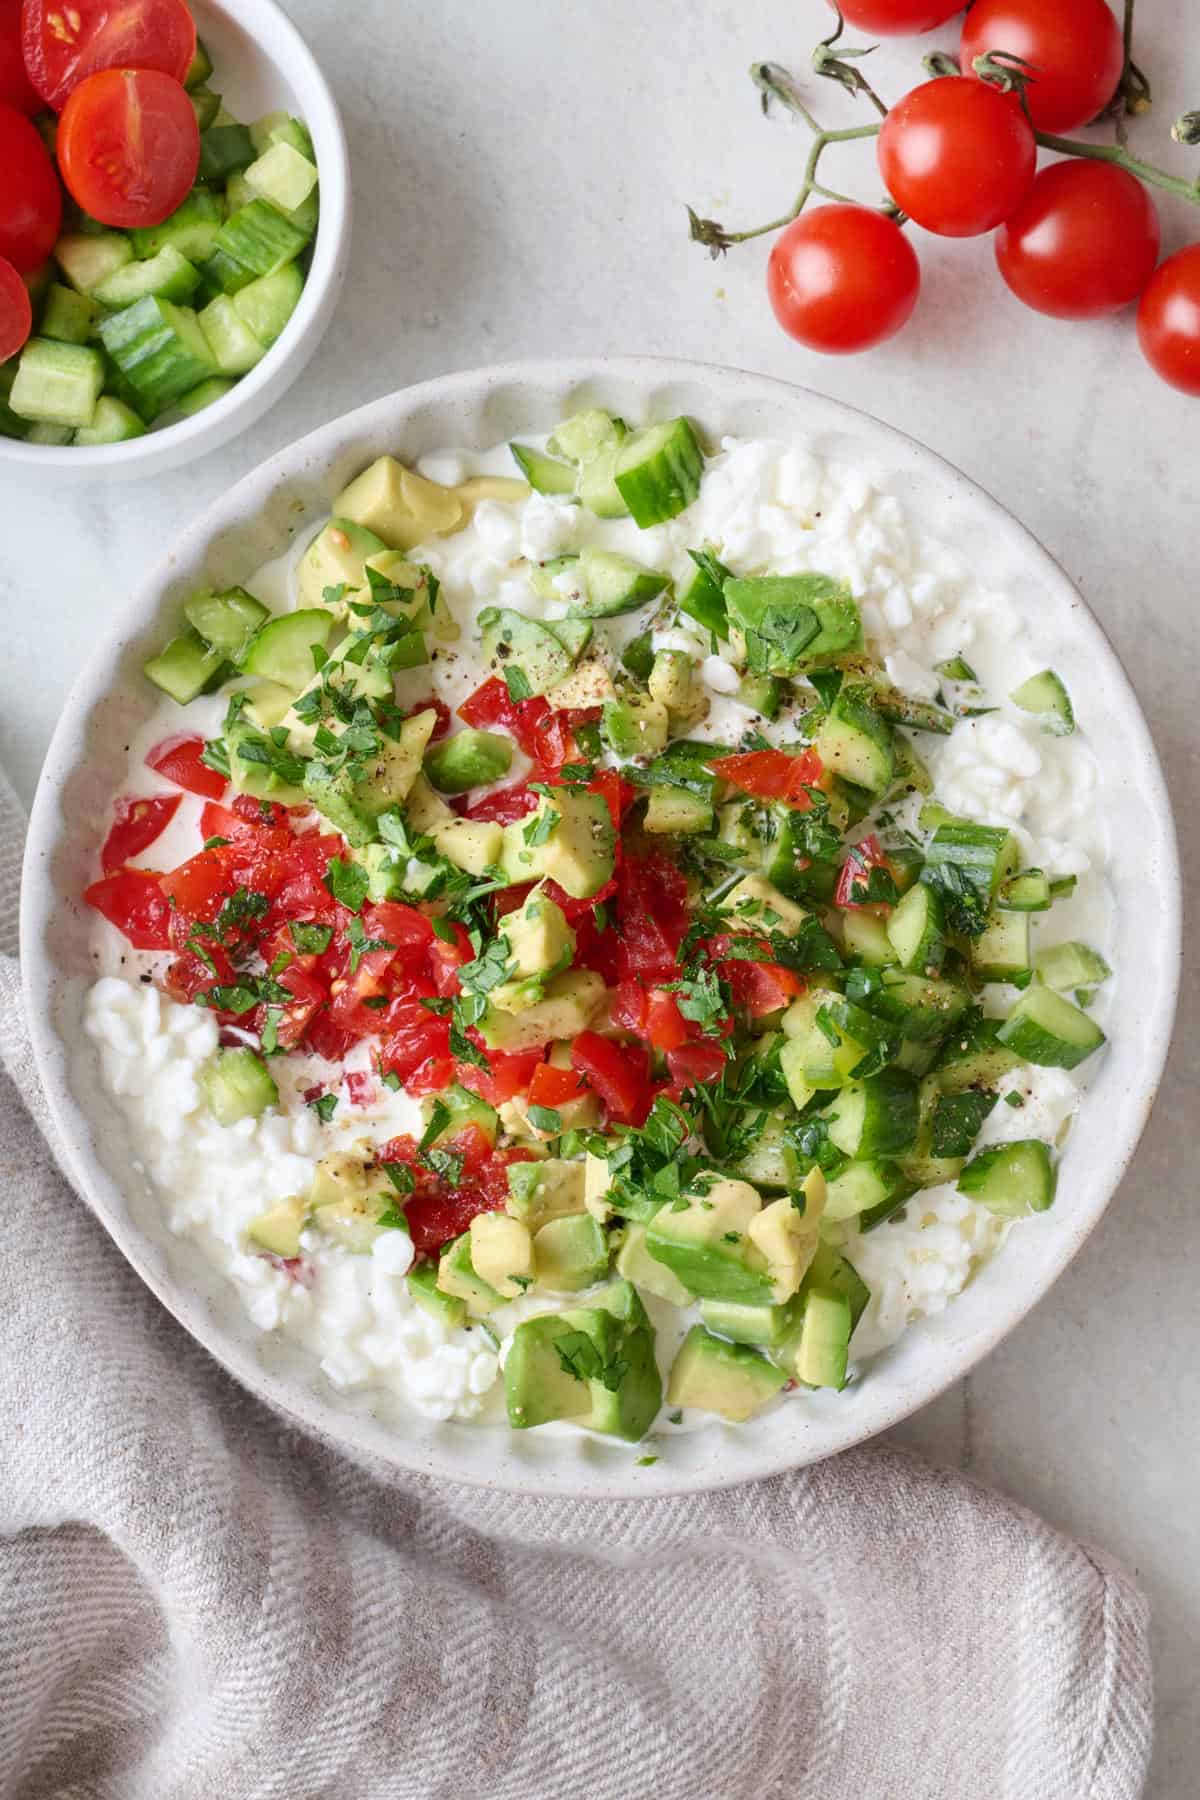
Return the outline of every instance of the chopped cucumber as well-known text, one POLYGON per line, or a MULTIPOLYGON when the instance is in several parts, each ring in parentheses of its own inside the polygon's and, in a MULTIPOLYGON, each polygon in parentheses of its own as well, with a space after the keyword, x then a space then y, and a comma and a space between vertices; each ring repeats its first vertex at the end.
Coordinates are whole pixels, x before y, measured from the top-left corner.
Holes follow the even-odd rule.
POLYGON ((1076 940, 1046 947, 1038 952, 1035 961, 1036 974, 1045 985, 1057 991, 1066 991, 1097 985, 1108 979, 1112 972, 1105 959, 1089 947, 1076 940))
POLYGON ((1045 985, 1036 982, 1023 993, 997 1033, 998 1039, 1030 1063, 1040 1066, 1073 1069, 1106 1043, 1105 1034, 1082 1010, 1045 985))
POLYGON ((151 295, 102 321, 98 331, 105 350, 138 399, 140 412, 153 418, 216 371, 214 359, 196 316, 190 309, 151 295))
POLYGON ((511 442, 509 449, 522 475, 536 492, 566 498, 574 498, 578 479, 577 469, 569 463, 563 462, 533 447, 511 442))
POLYGON ((217 377, 210 377, 182 397, 175 408, 181 416, 190 416, 223 398, 231 391, 235 384, 233 378, 217 377))
POLYGON ((967 1164, 958 1179, 958 1190, 1003 1217, 1014 1218, 1048 1210, 1054 1200, 1055 1174, 1048 1146, 1040 1140, 1028 1139, 1005 1144, 982 1152, 967 1164))
POLYGON ((172 247, 193 264, 203 263, 213 252, 223 217, 221 204, 216 195, 205 189, 197 188, 187 195, 175 212, 157 226, 132 229, 129 235, 133 255, 140 260, 152 260, 165 248, 172 247))
POLYGON ((273 273, 259 278, 241 289, 233 298, 233 304, 240 319, 262 346, 269 348, 283 332, 300 300, 304 283, 303 275, 296 262, 289 262, 273 273))
POLYGON ((206 591, 197 594, 185 606, 185 618, 212 649, 231 661, 237 662, 244 652, 251 637, 269 616, 269 609, 242 588, 237 587, 218 594, 206 591))
POLYGON ((669 584, 670 577, 663 573, 647 569, 624 555, 592 546, 585 546, 577 562, 582 587, 579 597, 571 603, 571 614, 585 617, 609 617, 636 610, 659 596, 669 584))
POLYGON ((61 236, 54 247, 54 256, 72 286, 81 293, 90 295, 95 287, 133 259, 134 252, 129 238, 123 234, 105 232, 99 235, 78 233, 61 236))
POLYGON ((690 421, 681 417, 634 433, 620 444, 613 467, 613 480, 623 502, 639 527, 646 528, 670 519, 686 509, 698 495, 704 467, 704 455, 690 421))
POLYGON ((222 108, 221 96, 204 86, 200 86, 188 92, 200 132, 204 133, 218 121, 222 108))
POLYGON ((222 376, 235 377, 246 373, 257 365, 266 353, 266 348, 240 314, 232 295, 220 294, 199 314, 199 325, 216 369, 222 376))
POLYGON ((930 975, 940 974, 947 948, 945 910, 941 895, 936 889, 918 882, 906 892, 887 921, 886 932, 902 969, 930 975))
POLYGON ((221 1126, 230 1126, 247 1117, 258 1117, 269 1107, 278 1104, 279 1096, 276 1084, 262 1060, 249 1048, 231 1048, 219 1051, 214 1062, 201 1072, 200 1083, 210 1110, 221 1126))
POLYGON ((322 609, 302 609, 271 618, 258 629, 243 651, 238 665, 242 672, 273 681, 297 694, 311 683, 317 665, 313 650, 324 651, 335 623, 332 613, 322 609))
POLYGON ((235 292, 258 277, 274 274, 299 254, 310 235, 297 227, 266 201, 255 199, 239 209, 225 222, 218 234, 212 262, 218 264, 215 272, 225 293, 235 292))
POLYGON ((988 914, 983 931, 970 945, 971 970, 980 981, 1010 982, 1029 973, 1032 967, 1029 913, 1020 911, 993 910, 988 914))
POLYGON ((256 160, 256 152, 248 129, 240 124, 213 124, 201 133, 198 179, 208 183, 223 183, 234 173, 246 170, 256 160))
POLYGON ((213 72, 214 67, 210 54, 201 39, 197 38, 195 52, 184 79, 185 86, 189 91, 207 82, 213 72))
POLYGON ((874 795, 882 795, 891 784, 895 765, 894 734, 891 726, 873 709, 871 689, 864 685, 843 685, 834 704, 819 730, 813 745, 825 768, 874 795))
POLYGON ((80 446, 96 446, 128 441, 143 435, 147 428, 136 412, 122 401, 103 393, 97 402, 91 425, 77 428, 73 442, 80 446))
POLYGON ((53 282, 49 287, 38 333, 44 338, 75 344, 85 344, 91 336, 99 309, 87 295, 53 282))
POLYGON ((709 551, 689 550, 688 554, 695 568, 686 581, 676 589, 676 599, 680 610, 718 638, 728 637, 728 617, 723 583, 732 578, 731 572, 709 551))
POLYGON ((919 1116, 917 1086, 912 1076, 898 1069, 887 1069, 843 1090, 826 1110, 830 1141, 846 1155, 853 1158, 899 1157, 916 1143, 919 1116))
POLYGON ((997 905, 1003 910, 1026 912, 1044 911, 1050 907, 1052 900, 1052 884, 1041 869, 1029 869, 1017 873, 1002 883, 997 896, 997 905))
POLYGON ((254 193, 288 214, 302 206, 317 186, 318 171, 312 162, 288 143, 275 141, 244 170, 245 180, 254 193))
POLYGON ((129 306, 147 295, 154 295, 176 302, 189 299, 199 284, 199 272, 176 247, 166 243, 156 255, 145 261, 127 263, 95 286, 92 291, 93 298, 105 307, 114 310, 129 306))
MULTIPOLYGON (((1018 866, 1020 851, 1016 839, 1004 828, 981 825, 971 821, 957 820, 948 817, 938 823, 926 851, 926 864, 930 870, 951 863, 977 888, 992 897, 1018 866)), ((926 813, 933 810, 922 807, 921 821, 924 826, 926 813)))
POLYGON ((27 420, 74 428, 91 425, 104 381, 104 362, 98 351, 85 346, 32 337, 23 348, 8 403, 13 412, 27 420))
POLYGON ((157 656, 144 663, 144 675, 181 705, 185 705, 207 689, 224 668, 225 660, 221 653, 212 649, 190 625, 186 631, 174 639, 157 656))
POLYGON ((1053 670, 1046 670, 1028 679, 1012 692, 1010 698, 1021 710, 1040 716, 1041 729, 1052 735, 1071 735, 1075 730, 1075 720, 1072 704, 1066 688, 1060 677, 1053 670))

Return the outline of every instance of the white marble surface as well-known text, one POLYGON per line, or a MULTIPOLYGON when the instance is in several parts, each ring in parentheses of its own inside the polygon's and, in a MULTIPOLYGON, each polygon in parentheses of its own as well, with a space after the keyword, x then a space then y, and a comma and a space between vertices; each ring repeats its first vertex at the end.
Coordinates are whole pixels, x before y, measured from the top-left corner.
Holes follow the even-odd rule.
MULTIPOLYGON (((349 14, 330 0, 291 0, 290 10, 335 81, 350 130, 358 221, 351 275, 340 314, 306 378, 247 438, 160 482, 77 487, 2 470, 0 760, 29 799, 48 738, 76 670, 142 568, 185 518, 267 454, 331 416, 392 388, 452 368, 541 353, 661 352, 740 365, 822 388, 905 428, 956 462, 1021 516, 1079 582, 1131 671, 1166 763, 1183 835, 1186 878, 1200 875, 1197 834, 1195 484, 1200 408, 1159 384, 1140 361, 1128 319, 1083 328, 1040 319, 1018 307, 995 278, 988 244, 944 244, 918 234, 926 291, 911 329, 880 353, 845 361, 818 359, 781 337, 764 301, 762 244, 714 264, 686 240, 684 202, 735 226, 778 214, 797 185, 804 135, 783 120, 762 121, 745 68, 764 56, 800 66, 825 23, 820 0, 662 1, 509 0, 504 7, 365 0, 349 14)), ((1195 1669, 1200 1638, 1200 1311, 1196 1304, 1200 1215, 1192 1184, 1197 1005, 1188 985, 1170 1074, 1142 1150, 1105 1223, 1051 1297, 972 1379, 910 1422, 899 1438, 1007 1491, 1136 1568, 1154 1603, 1160 1734, 1149 1793, 1159 1800, 1195 1794, 1200 1748, 1195 1669)), ((1200 46, 1187 0, 1143 0, 1138 47, 1161 98, 1135 142, 1195 170, 1200 156, 1167 144, 1170 119, 1200 101, 1200 46)), ((871 61, 872 80, 893 97, 918 74, 913 45, 888 47, 871 61)), ((1178 202, 1163 208, 1170 247, 1200 235, 1200 212, 1178 202)), ((823 118, 849 124, 854 105, 830 84, 808 81, 823 118)))

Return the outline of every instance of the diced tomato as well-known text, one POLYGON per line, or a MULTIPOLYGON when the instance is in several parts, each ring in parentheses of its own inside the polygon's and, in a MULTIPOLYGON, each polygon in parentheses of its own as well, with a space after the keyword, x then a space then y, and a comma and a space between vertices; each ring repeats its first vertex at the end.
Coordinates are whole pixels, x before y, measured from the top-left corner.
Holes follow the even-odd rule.
POLYGON ((803 980, 795 972, 773 963, 730 958, 720 963, 720 973, 732 990, 735 1004, 749 1012, 753 1018, 758 1018, 788 1005, 804 988, 803 980))
POLYGON ((465 809, 461 816, 473 820, 507 824, 524 817, 536 809, 540 797, 531 792, 527 782, 521 781, 496 789, 465 809))
POLYGON ((647 993, 643 1029, 643 1035, 654 1049, 668 1052, 679 1047, 695 1034, 682 1014, 675 994, 655 989, 647 993))
POLYGON ((345 1080, 348 1099, 351 1106, 366 1107, 374 1103, 378 1092, 374 1078, 368 1073, 360 1071, 347 1073, 345 1080))
MULTIPOLYGON (((210 800, 219 800, 225 793, 227 782, 219 772, 210 768, 200 760, 206 741, 198 735, 179 735, 162 740, 151 749, 144 760, 147 766, 189 792, 210 800)), ((206 837, 215 833, 204 831, 206 837)))
POLYGON ((840 873, 835 891, 835 905, 846 910, 858 910, 886 917, 891 909, 887 903, 861 901, 854 897, 856 889, 867 886, 871 869, 880 867, 892 872, 890 863, 875 834, 871 834, 849 849, 840 873))
POLYGON ((458 994, 460 990, 459 968, 473 960, 475 953, 465 927, 453 921, 454 943, 430 932, 430 939, 426 948, 427 965, 438 994, 443 997, 458 994))
MULTIPOLYGON (((587 903, 587 911, 568 915, 576 934, 575 963, 602 975, 607 986, 612 987, 618 983, 619 940, 617 932, 612 929, 600 930, 595 923, 594 908, 599 899, 594 899, 587 903)), ((547 883, 548 891, 553 890, 556 884, 547 883)))
POLYGON ((652 984, 670 981, 678 972, 677 954, 687 930, 687 884, 679 869, 664 856, 656 852, 645 858, 624 860, 620 874, 617 898, 619 965, 622 975, 635 975, 652 984))
POLYGON ((424 949, 433 939, 433 928, 429 919, 415 908, 402 902, 387 901, 365 906, 362 917, 365 935, 371 939, 386 940, 398 953, 409 953, 424 949))
POLYGON ((416 1097, 442 1092, 454 1083, 456 1069, 454 1060, 449 1057, 429 1057, 404 1082, 405 1091, 411 1096, 416 1097))
POLYGON ((124 866, 156 840, 165 829, 180 804, 181 795, 165 795, 139 799, 119 798, 115 804, 115 821, 101 849, 101 865, 106 876, 124 866))
POLYGON ((492 729, 498 724, 511 729, 514 703, 510 698, 506 684, 500 677, 491 677, 467 698, 457 710, 460 718, 469 726, 479 729, 492 729))
POLYGON ((402 1203, 415 1250, 421 1255, 431 1254, 467 1229, 472 1218, 483 1212, 503 1209, 508 1191, 508 1168, 512 1163, 529 1159, 529 1152, 513 1150, 494 1153, 485 1135, 476 1126, 467 1126, 439 1147, 463 1157, 463 1170, 458 1185, 448 1186, 420 1164, 417 1146, 409 1136, 393 1139, 380 1146, 378 1161, 402 1163, 414 1171, 415 1189, 412 1197, 402 1203))
POLYGON ((544 1062, 538 1062, 531 1074, 528 1084, 528 1099, 531 1105, 558 1108, 577 1098, 584 1090, 584 1080, 577 1070, 559 1068, 544 1062))
POLYGON ((690 1087, 708 1085, 719 1077, 727 1063, 725 1053, 720 1045, 710 1039, 682 1044, 667 1052, 667 1065, 677 1095, 690 1087))
MULTIPOLYGON (((487 1052, 490 1069, 486 1071, 473 1064, 463 1062, 458 1065, 457 1080, 491 1105, 497 1107, 530 1089, 531 1082, 543 1067, 540 1049, 526 1053, 508 1054, 495 1051, 487 1052)), ((569 1080, 573 1083, 578 1079, 568 1073, 569 1080)))
POLYGON ((378 1054, 380 1072, 396 1074, 407 1088, 409 1079, 428 1059, 449 1059, 449 1020, 437 1016, 414 1001, 400 1000, 392 1003, 383 1014, 374 1014, 376 1031, 382 1026, 385 1033, 378 1054))
POLYGON ((431 734, 431 741, 438 741, 448 733, 452 718, 449 707, 439 697, 430 695, 410 708, 410 715, 430 710, 436 712, 437 718, 431 734))
MULTIPOLYGON (((168 967, 163 978, 163 987, 170 997, 181 1003, 193 1003, 198 994, 210 990, 214 985, 232 983, 236 978, 232 962, 220 945, 208 940, 198 940, 205 954, 201 956, 196 949, 183 944, 180 953, 168 967)), ((170 934, 175 944, 182 944, 183 940, 177 930, 177 922, 173 914, 170 934)))
POLYGON ((318 1007, 308 1024, 305 1033, 306 1047, 314 1054, 333 1062, 341 1062, 357 1039, 339 1026, 332 1016, 330 1007, 318 1007))
POLYGON ((277 977, 281 986, 294 996, 294 1004, 283 1006, 276 1027, 278 1044, 282 1050, 293 1049, 304 1040, 311 1023, 328 997, 326 987, 315 975, 294 962, 277 977))
POLYGON ((233 889, 231 849, 215 849, 202 851, 160 878, 161 891, 184 919, 211 922, 220 910, 224 900, 233 889))
POLYGON ((624 814, 632 803, 637 790, 615 770, 603 769, 598 771, 588 783, 589 791, 603 795, 607 802, 614 827, 619 830, 624 814))
POLYGON ((591 1031, 585 1031, 575 1039, 572 1048, 572 1064, 585 1076, 605 1107, 611 1121, 638 1126, 643 1123, 652 1102, 647 1053, 641 1045, 620 1045, 591 1031))
POLYGON ((756 798, 782 801, 795 809, 808 810, 813 804, 808 790, 818 784, 824 767, 815 751, 809 750, 793 753, 769 749, 721 757, 707 765, 715 774, 756 798))
POLYGON ((156 950, 170 948, 170 908, 157 875, 151 871, 125 870, 107 876, 89 886, 82 895, 86 903, 98 911, 123 934, 135 949, 156 950))

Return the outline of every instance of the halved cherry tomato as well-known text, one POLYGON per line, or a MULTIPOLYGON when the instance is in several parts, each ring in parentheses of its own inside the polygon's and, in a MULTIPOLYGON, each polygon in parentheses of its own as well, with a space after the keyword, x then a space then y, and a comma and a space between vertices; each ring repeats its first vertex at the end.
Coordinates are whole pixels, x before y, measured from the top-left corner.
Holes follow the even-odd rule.
POLYGON ((29 119, 10 105, 0 105, 0 253, 21 274, 30 274, 45 262, 59 236, 62 208, 62 193, 56 171, 40 135, 29 119))
POLYGON ((122 870, 90 885, 84 892, 83 899, 124 934, 132 946, 139 949, 157 950, 170 948, 170 909, 157 875, 148 871, 122 870))
MULTIPOLYGON (((198 735, 185 734, 166 738, 151 748, 145 759, 145 765, 187 791, 209 800, 220 800, 225 792, 228 783, 222 775, 201 761, 205 740, 198 735)), ((216 833, 205 830, 206 837, 216 833)))
POLYGON ((60 112, 69 96, 85 78, 98 71, 122 68, 159 71, 182 83, 195 56, 196 25, 184 0, 67 0, 24 0, 22 11, 22 39, 25 68, 35 89, 49 105, 60 112))
POLYGON ((28 289, 20 274, 9 260, 0 256, 0 363, 16 355, 27 341, 32 329, 32 306, 28 289))
POLYGON ((809 810, 814 802, 808 790, 819 783, 824 768, 816 751, 806 750, 796 754, 770 749, 720 757, 707 765, 715 774, 756 798, 782 801, 796 810, 809 810))
POLYGON ((157 71, 110 68, 90 76, 70 94, 59 121, 56 153, 63 181, 76 202, 94 218, 108 225, 125 229, 158 225, 178 208, 196 181, 200 153, 198 120, 188 94, 179 81, 157 71))
POLYGON ((42 101, 30 82, 25 67, 21 43, 21 0, 0 0, 0 103, 12 106, 29 118, 42 110, 42 101))
POLYGON ((115 821, 102 847, 101 862, 103 871, 107 875, 124 866, 156 840, 165 829, 179 806, 181 798, 178 794, 139 799, 119 798, 115 804, 115 821))
POLYGON ((528 1083, 528 1099, 530 1104, 554 1109, 562 1106, 577 1098, 584 1090, 584 1080, 576 1070, 561 1068, 539 1061, 531 1073, 528 1083))
POLYGON ((572 1046, 572 1065, 585 1076, 605 1107, 611 1121, 641 1126, 652 1104, 653 1092, 649 1078, 647 1053, 641 1045, 620 1045, 591 1031, 585 1031, 576 1038, 572 1046))
POLYGON ((834 897, 836 906, 846 910, 859 910, 885 917, 891 908, 886 902, 869 902, 854 897, 867 884, 871 870, 877 866, 890 871, 891 866, 875 835, 870 834, 849 850, 839 875, 834 897))

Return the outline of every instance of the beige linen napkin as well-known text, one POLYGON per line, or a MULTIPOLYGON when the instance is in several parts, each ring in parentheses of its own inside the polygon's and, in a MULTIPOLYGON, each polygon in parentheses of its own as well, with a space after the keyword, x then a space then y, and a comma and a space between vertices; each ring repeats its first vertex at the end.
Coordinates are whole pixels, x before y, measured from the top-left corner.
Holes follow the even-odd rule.
POLYGON ((622 1504, 518 1499, 368 1471, 297 1433, 225 1375, 146 1292, 58 1170, 36 1122, 45 1123, 19 1003, 14 917, 22 820, 7 790, 0 798, 0 1008, 0 1320, 0 1797, 4 1800, 784 1800, 1130 1800, 1142 1791, 1152 1735, 1146 1603, 1125 1573, 998 1495, 887 1447, 870 1447, 793 1475, 713 1495, 622 1504))

